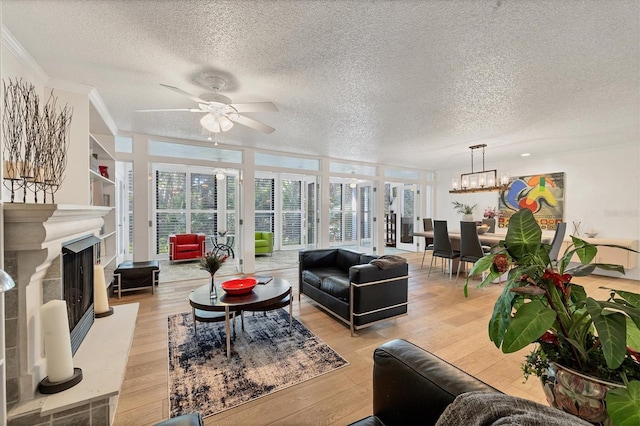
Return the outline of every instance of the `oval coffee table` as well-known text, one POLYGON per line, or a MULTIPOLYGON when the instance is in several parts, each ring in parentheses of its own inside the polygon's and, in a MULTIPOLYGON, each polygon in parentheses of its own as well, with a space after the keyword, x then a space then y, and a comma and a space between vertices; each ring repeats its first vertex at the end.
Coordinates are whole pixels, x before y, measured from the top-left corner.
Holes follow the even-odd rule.
POLYGON ((224 312, 227 358, 230 358, 230 313, 245 311, 265 311, 275 309, 289 305, 290 329, 292 318, 292 288, 288 281, 279 278, 275 278, 266 284, 257 284, 250 293, 243 295, 228 295, 219 287, 223 282, 238 277, 226 277, 222 280, 216 280, 218 298, 210 299, 209 284, 196 288, 189 296, 189 302, 192 308, 193 322, 197 320, 197 310, 208 312, 224 312))

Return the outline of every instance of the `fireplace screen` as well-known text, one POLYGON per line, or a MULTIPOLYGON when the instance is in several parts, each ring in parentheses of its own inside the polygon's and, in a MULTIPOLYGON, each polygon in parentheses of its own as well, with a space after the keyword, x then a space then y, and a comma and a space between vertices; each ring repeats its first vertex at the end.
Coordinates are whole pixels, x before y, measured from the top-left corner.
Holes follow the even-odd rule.
POLYGON ((89 236, 62 246, 63 272, 62 276, 63 286, 63 298, 67 303, 67 309, 71 338, 72 351, 74 355, 82 341, 88 332, 94 320, 93 294, 94 264, 99 248, 100 240, 94 236, 89 236))

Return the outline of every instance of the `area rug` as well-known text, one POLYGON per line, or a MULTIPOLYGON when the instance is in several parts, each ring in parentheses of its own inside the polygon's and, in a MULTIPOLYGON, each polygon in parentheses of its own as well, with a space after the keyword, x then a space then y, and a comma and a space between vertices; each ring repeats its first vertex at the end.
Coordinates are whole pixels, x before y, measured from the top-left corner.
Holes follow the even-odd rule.
POLYGON ((209 416, 335 370, 349 363, 297 320, 293 319, 293 327, 290 335, 288 310, 278 309, 267 313, 245 313, 245 332, 240 329, 240 318, 236 318, 236 338, 232 342, 231 360, 226 359, 225 323, 197 323, 197 339, 194 334, 191 313, 172 315, 168 318, 169 383, 170 417, 198 410, 203 416, 209 416))

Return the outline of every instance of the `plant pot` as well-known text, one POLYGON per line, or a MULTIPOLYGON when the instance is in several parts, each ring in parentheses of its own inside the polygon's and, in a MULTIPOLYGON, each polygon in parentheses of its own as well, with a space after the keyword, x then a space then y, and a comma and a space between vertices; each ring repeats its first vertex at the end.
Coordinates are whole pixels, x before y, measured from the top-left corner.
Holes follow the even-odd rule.
POLYGON ((462 221, 469 222, 474 222, 474 219, 473 214, 464 214, 462 220, 462 221))
POLYGON ((552 362, 547 376, 541 378, 545 395, 548 403, 553 407, 577 416, 584 420, 597 425, 612 425, 606 411, 606 404, 605 400, 607 391, 624 386, 592 378, 552 362))

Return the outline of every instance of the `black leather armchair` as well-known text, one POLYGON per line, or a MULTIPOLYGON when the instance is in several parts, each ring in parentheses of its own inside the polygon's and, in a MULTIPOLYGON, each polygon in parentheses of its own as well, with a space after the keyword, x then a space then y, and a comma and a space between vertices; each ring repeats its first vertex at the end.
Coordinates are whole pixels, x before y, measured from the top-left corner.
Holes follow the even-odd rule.
POLYGON ((328 249, 302 250, 299 254, 299 295, 304 294, 314 300, 323 309, 349 325, 352 335, 357 330, 381 321, 406 314, 408 301, 408 264, 404 263, 384 269, 369 263, 378 257, 347 250, 334 248, 328 249))
POLYGON ((373 383, 373 415, 351 425, 357 426, 390 425, 434 425, 444 410, 460 394, 473 391, 499 392, 494 388, 466 373, 445 361, 405 340, 398 339, 387 342, 374 350, 373 383))

